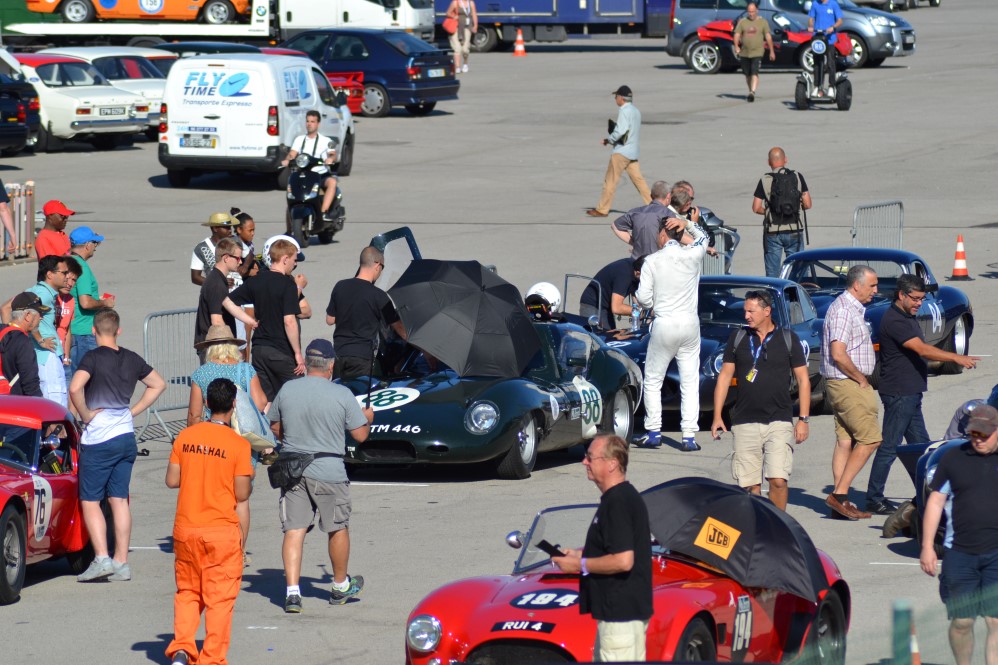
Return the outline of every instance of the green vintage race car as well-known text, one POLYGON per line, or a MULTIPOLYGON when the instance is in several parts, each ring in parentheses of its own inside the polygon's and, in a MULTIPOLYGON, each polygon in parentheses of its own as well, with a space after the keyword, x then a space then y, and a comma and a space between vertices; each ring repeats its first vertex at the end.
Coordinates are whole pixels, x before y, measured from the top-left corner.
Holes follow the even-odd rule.
MULTIPOLYGON (((383 465, 495 463, 500 479, 529 478, 539 453, 567 448, 594 437, 598 429, 614 432, 628 441, 632 435, 635 409, 641 400, 642 379, 639 367, 621 351, 608 347, 603 340, 575 324, 551 321, 533 322, 541 347, 521 375, 513 378, 462 376, 417 349, 412 349, 393 376, 376 382, 370 396, 375 415, 369 438, 363 444, 348 439, 345 461, 350 465, 383 465)), ((362 405, 367 401, 368 379, 364 377, 346 383, 362 405)))

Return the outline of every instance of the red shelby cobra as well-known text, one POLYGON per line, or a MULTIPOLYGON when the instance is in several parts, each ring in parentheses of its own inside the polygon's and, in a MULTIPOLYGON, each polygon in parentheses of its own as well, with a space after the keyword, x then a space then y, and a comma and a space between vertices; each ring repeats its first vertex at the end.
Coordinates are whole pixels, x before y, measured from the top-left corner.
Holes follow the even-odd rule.
POLYGON ((64 408, 52 401, 35 397, 3 396, 0 400, 0 534, 2 541, 0 584, 0 605, 17 601, 24 580, 26 565, 61 556, 67 558, 74 573, 83 573, 93 556, 79 506, 77 477, 79 433, 74 417, 64 408))
MULTIPOLYGON (((594 505, 550 508, 539 513, 527 534, 513 532, 506 539, 512 547, 523 547, 511 575, 473 578, 454 582, 437 589, 420 602, 409 616, 406 638, 406 663, 410 665, 450 665, 456 663, 551 663, 592 662, 596 624, 590 615, 579 614, 579 576, 562 573, 536 545, 542 538, 553 544, 574 544, 583 537, 596 509, 594 505)), ((652 557, 654 612, 647 633, 647 660, 657 661, 799 662, 841 665, 845 662, 846 640, 851 594, 835 563, 826 554, 811 547, 820 589, 813 600, 770 587, 747 586, 703 561, 665 549, 653 541, 652 557)), ((700 539, 709 531, 707 547, 717 552, 735 543, 728 538, 750 540, 750 536, 731 529, 714 519, 702 523, 700 539)))
MULTIPOLYGON (((697 33, 698 39, 684 51, 684 62, 695 72, 701 74, 713 74, 719 71, 734 71, 740 68, 740 62, 734 51, 733 33, 737 20, 717 20, 698 28, 697 33)), ((761 65, 781 68, 802 68, 813 71, 813 56, 809 44, 813 36, 806 28, 780 12, 760 11, 758 20, 768 21, 774 44, 775 61, 770 61, 767 52, 762 59, 761 65)), ((852 51, 852 44, 847 34, 839 31, 835 47, 839 60, 846 59, 843 65, 852 64, 848 59, 852 51)))

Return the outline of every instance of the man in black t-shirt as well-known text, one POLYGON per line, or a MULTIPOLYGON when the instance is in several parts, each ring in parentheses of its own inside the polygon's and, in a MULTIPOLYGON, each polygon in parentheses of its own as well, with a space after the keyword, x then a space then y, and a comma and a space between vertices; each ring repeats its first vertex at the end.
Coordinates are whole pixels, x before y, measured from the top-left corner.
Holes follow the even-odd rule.
POLYGON ((258 326, 253 333, 252 363, 258 374, 268 401, 272 401, 285 382, 305 373, 304 359, 301 352, 298 316, 302 311, 299 302, 300 290, 289 276, 297 264, 298 248, 288 240, 281 239, 272 243, 269 250, 270 268, 245 282, 225 299, 224 306, 231 313, 236 314, 231 305, 237 309, 242 305, 253 304, 258 326))
POLYGON ((916 315, 926 296, 926 286, 922 279, 914 275, 904 274, 897 279, 894 301, 881 320, 879 331, 881 375, 878 390, 884 407, 883 440, 873 459, 866 495, 866 512, 882 515, 891 515, 899 507, 884 496, 885 486, 902 437, 910 444, 930 441, 932 437, 927 433, 922 412, 922 397, 927 388, 927 360, 954 362, 966 368, 974 368, 978 358, 947 352, 925 343, 923 334, 916 315))
POLYGON ((600 327, 605 330, 615 329, 616 315, 631 316, 631 308, 624 300, 636 291, 645 257, 642 256, 634 260, 627 258, 615 261, 602 268, 584 290, 580 298, 580 315, 585 319, 598 314, 600 327))
POLYGON ((754 192, 752 207, 753 212, 764 216, 764 262, 767 277, 779 277, 783 254, 789 255, 804 250, 804 235, 801 214, 812 207, 812 202, 806 181, 801 173, 786 169, 787 158, 783 148, 773 147, 768 154, 768 163, 772 172, 763 175, 758 182, 754 192), (774 174, 784 172, 796 175, 797 189, 800 194, 800 205, 795 214, 788 217, 769 210, 774 174))
MULTIPOLYGON (((231 238, 224 238, 215 246, 215 262, 201 286, 194 337, 194 347, 204 340, 210 327, 214 325, 224 325, 235 331, 235 318, 253 327, 256 321, 234 304, 232 311, 226 309, 223 304, 229 295, 228 274, 237 268, 242 261, 242 249, 239 242, 231 238)), ((198 352, 199 359, 203 362, 206 348, 198 352)))
POLYGON ((974 624, 977 616, 984 616, 988 632, 985 662, 994 663, 992 646, 998 637, 998 512, 993 509, 995 487, 998 482, 998 409, 983 404, 973 410, 967 425, 968 442, 945 453, 939 461, 929 486, 932 491, 926 502, 923 519, 920 564, 926 575, 935 576, 938 559, 935 549, 935 540, 942 513, 946 509, 952 540, 947 543, 939 589, 950 619, 949 640, 957 665, 971 664, 974 648, 974 624), (953 507, 945 508, 951 496, 953 507))
POLYGON ((732 333, 725 349, 722 368, 717 378, 714 396, 714 419, 711 430, 716 441, 727 429, 723 423, 722 412, 732 378, 737 376, 738 388, 735 403, 731 411, 734 452, 732 460, 732 474, 738 485, 759 496, 763 477, 769 482, 769 499, 779 508, 785 511, 788 500, 788 483, 793 463, 793 443, 801 444, 809 435, 810 383, 807 362, 800 339, 792 330, 778 329, 772 319, 772 295, 766 289, 746 292, 744 303, 746 328, 732 333), (792 425, 793 405, 790 392, 791 374, 797 379, 800 404, 800 416, 796 425, 792 425))
MULTIPOLYGON (((368 246, 360 254, 360 266, 356 277, 339 281, 334 285, 326 312, 326 323, 334 327, 333 340, 336 352, 335 376, 344 381, 361 376, 370 375, 374 364, 375 340, 379 338, 383 326, 389 326, 404 340, 407 335, 389 295, 374 285, 384 268, 384 255, 376 247, 368 246)), ((374 374, 380 373, 375 365, 374 374)))
POLYGON ((615 435, 600 433, 593 440, 583 460, 589 480, 595 483, 602 493, 600 503, 587 534, 584 550, 565 550, 565 556, 552 558, 552 562, 565 573, 580 573, 580 613, 592 615, 597 622, 597 632, 593 656, 594 661, 619 662, 644 661, 646 656, 646 633, 649 620, 653 614, 650 529, 647 508, 639 493, 625 478, 628 459, 628 443, 615 435))

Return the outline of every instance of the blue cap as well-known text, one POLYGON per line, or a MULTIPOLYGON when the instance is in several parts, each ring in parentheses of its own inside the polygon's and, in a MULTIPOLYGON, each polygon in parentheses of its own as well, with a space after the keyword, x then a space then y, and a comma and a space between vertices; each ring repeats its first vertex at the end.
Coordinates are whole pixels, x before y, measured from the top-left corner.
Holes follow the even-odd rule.
POLYGON ((96 233, 88 226, 82 226, 73 230, 70 235, 70 241, 73 246, 78 246, 86 244, 88 242, 101 242, 104 240, 104 236, 96 233))
POLYGON ((335 359, 334 345, 329 339, 317 338, 308 344, 306 351, 306 356, 322 358, 329 360, 335 359))

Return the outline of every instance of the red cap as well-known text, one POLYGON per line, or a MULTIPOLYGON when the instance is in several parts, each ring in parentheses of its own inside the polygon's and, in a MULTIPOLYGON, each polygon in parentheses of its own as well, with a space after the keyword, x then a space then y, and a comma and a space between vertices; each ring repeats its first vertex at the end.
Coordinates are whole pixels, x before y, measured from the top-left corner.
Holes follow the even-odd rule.
POLYGON ((44 204, 42 211, 46 216, 52 214, 58 214, 66 216, 71 216, 75 214, 75 212, 67 207, 61 201, 55 200, 50 200, 44 204))

